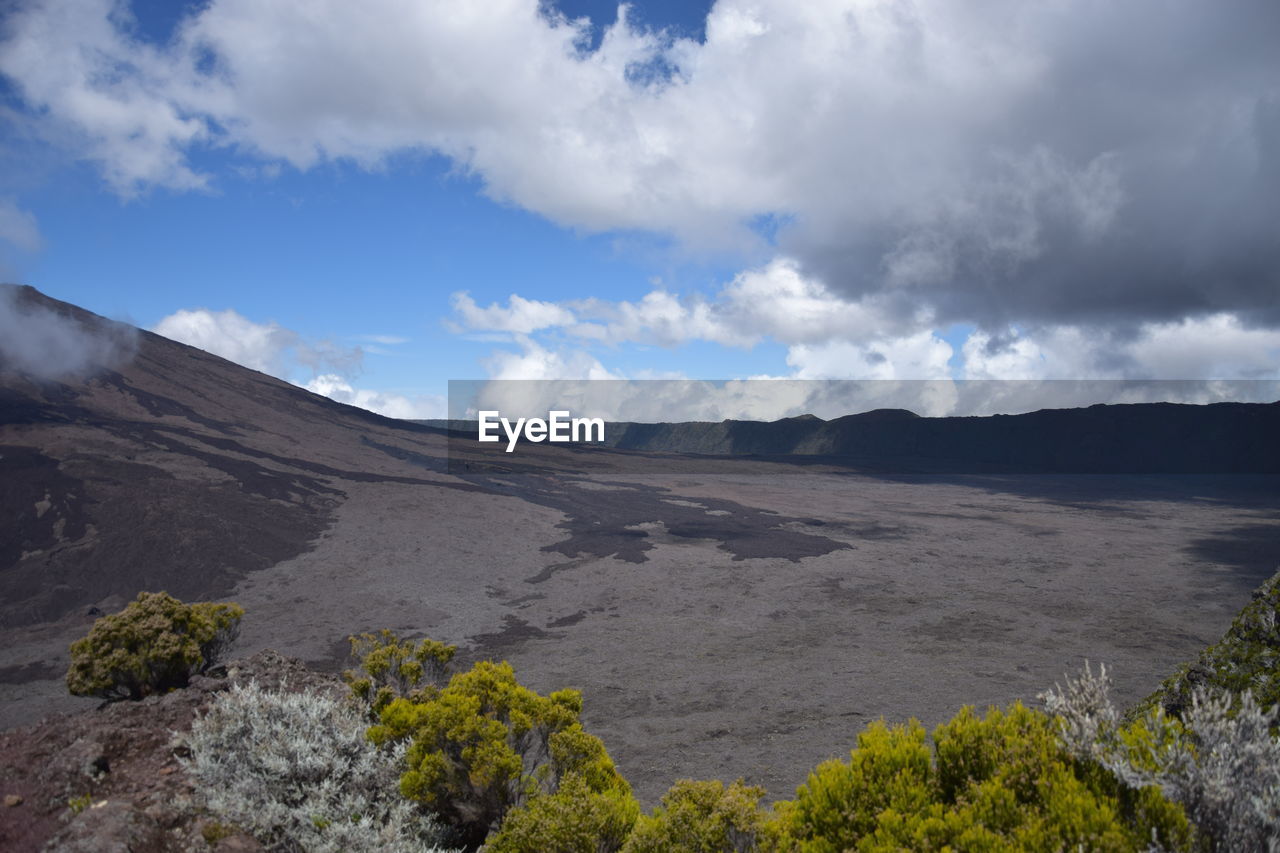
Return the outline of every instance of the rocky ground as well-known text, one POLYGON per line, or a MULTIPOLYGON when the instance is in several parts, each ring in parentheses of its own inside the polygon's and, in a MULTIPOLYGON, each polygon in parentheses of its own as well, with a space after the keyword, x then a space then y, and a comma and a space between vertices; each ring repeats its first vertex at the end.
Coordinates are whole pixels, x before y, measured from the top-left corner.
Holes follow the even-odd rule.
POLYGON ((226 834, 222 826, 192 805, 193 788, 171 744, 174 733, 186 730, 215 693, 254 679, 265 686, 313 687, 345 690, 337 679, 310 671, 302 663, 265 650, 249 658, 233 662, 210 676, 196 676, 188 688, 136 702, 118 702, 82 712, 49 716, 39 723, 0 734, 0 849, 14 853, 45 849, 78 853, 151 853, 211 850, 234 853, 263 850, 254 839, 239 833, 226 834))

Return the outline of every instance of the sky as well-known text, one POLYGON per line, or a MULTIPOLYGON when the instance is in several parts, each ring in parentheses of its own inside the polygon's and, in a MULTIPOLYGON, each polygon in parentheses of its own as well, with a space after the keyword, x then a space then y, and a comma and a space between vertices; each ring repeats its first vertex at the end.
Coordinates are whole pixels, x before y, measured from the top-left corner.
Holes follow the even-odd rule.
POLYGON ((1280 6, 1272 0, 914 0, 657 0, 624 6, 593 0, 206 0, 17 0, 0 11, 0 276, 349 402, 397 417, 442 417, 448 379, 1280 379, 1280 6))

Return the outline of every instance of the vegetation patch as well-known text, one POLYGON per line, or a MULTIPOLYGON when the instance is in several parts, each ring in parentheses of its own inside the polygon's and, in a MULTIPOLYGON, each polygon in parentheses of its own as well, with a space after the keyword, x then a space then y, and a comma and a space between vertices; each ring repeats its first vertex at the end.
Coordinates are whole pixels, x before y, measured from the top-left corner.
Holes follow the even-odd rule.
MULTIPOLYGON (((645 815, 599 738, 583 730, 581 693, 567 688, 543 696, 519 683, 509 662, 483 661, 450 676, 455 647, 429 640, 404 640, 389 630, 350 638, 357 665, 344 676, 351 693, 343 698, 310 689, 263 689, 254 680, 218 693, 175 744, 195 785, 205 843, 243 828, 275 851, 433 851, 451 845, 493 853, 787 853, 1082 850, 1210 853, 1280 849, 1280 739, 1276 738, 1279 575, 1263 586, 1221 641, 1173 677, 1144 706, 1124 716, 1111 702, 1106 668, 1085 671, 1041 695, 1046 712, 1017 704, 980 713, 967 706, 929 735, 920 723, 867 725, 846 760, 834 759, 816 766, 792 799, 763 806, 764 789, 737 782, 681 780, 645 815)), ((212 664, 233 636, 242 612, 236 605, 185 605, 165 594, 143 594, 120 613, 98 620, 89 636, 74 645, 69 686, 118 699, 168 690, 212 664)), ((88 795, 67 801, 73 814, 90 806, 88 795)))
POLYGON ((236 638, 243 610, 239 605, 207 603, 185 604, 164 592, 152 593, 143 592, 121 611, 97 619, 88 635, 70 645, 71 663, 65 680, 71 694, 100 697, 109 701, 128 699, 134 700, 186 686, 193 674, 205 672, 217 663, 236 638))
POLYGON ((1254 591, 1251 601, 1240 613, 1220 641, 1207 647, 1195 661, 1184 665, 1162 683, 1158 690, 1133 709, 1129 716, 1133 719, 1157 707, 1162 708, 1166 714, 1180 718, 1192 707, 1193 697, 1198 689, 1215 688, 1235 696, 1250 692, 1255 702, 1263 708, 1275 708, 1280 701, 1280 571, 1254 591))
POLYGON ((365 738, 366 720, 361 712, 342 701, 315 691, 268 691, 251 682, 219 694, 205 714, 194 721, 190 732, 177 737, 175 746, 189 755, 182 762, 197 784, 199 802, 221 820, 247 830, 274 851, 385 851, 415 853, 437 849, 445 835, 439 823, 399 794, 395 785, 404 750, 380 750, 365 738))

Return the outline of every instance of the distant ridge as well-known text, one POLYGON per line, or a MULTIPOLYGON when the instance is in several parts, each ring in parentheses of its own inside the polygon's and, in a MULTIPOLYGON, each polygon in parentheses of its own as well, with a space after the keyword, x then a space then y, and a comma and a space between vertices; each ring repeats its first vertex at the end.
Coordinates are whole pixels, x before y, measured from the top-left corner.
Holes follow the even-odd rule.
MULTIPOLYGON (((657 423, 618 422, 607 424, 605 445, 627 451, 772 458, 813 457, 883 472, 928 473, 1084 473, 1097 474, 1170 473, 1280 474, 1280 403, 1223 403, 1200 405, 1167 403, 1111 404, 1072 409, 1049 409, 1017 415, 930 418, 903 409, 881 409, 825 420, 809 414, 768 422, 744 421, 657 423)), ((475 421, 424 421, 464 439, 475 435, 475 421)))

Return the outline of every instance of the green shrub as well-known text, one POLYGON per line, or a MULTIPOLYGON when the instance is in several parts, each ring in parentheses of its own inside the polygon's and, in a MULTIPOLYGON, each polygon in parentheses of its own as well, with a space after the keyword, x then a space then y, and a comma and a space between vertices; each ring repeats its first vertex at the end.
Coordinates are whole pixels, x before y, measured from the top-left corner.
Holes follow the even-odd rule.
MULTIPOLYGON (((545 697, 519 684, 509 663, 478 662, 470 671, 455 675, 444 689, 414 698, 395 698, 382 709, 379 724, 369 728, 369 738, 379 744, 410 739, 400 790, 407 797, 425 804, 458 830, 465 843, 478 845, 510 812, 535 797, 555 793, 572 774, 578 776, 589 792, 602 793, 626 788, 600 741, 583 731, 578 719, 581 709, 581 695, 575 690, 560 690, 545 697)), ((554 809, 554 802, 538 808, 554 809)))
POLYGON ((349 637, 352 657, 358 661, 358 669, 344 671, 343 676, 355 696, 367 704, 375 716, 395 698, 419 698, 415 694, 436 685, 443 679, 456 652, 456 647, 425 638, 415 645, 411 640, 403 640, 390 630, 384 629, 377 634, 366 633, 349 637))
POLYGON ((534 795, 527 803, 508 812, 497 833, 489 838, 485 846, 486 853, 543 853, 550 850, 559 853, 612 853, 622 848, 640 812, 639 803, 631 796, 629 786, 624 782, 601 790, 594 789, 583 774, 572 772, 565 776, 554 793, 534 795))
POLYGON ((876 722, 861 734, 849 762, 827 761, 813 772, 793 803, 780 804, 776 823, 778 849, 806 851, 987 850, 1146 850, 1155 838, 1167 849, 1187 849, 1191 834, 1182 810, 1162 798, 1154 787, 1132 792, 1100 765, 1075 759, 1057 740, 1057 724, 1048 716, 1016 704, 1007 711, 992 709, 981 719, 969 707, 935 730, 932 757, 920 724, 891 727, 876 722))
POLYGON ((881 814, 887 810, 908 814, 922 810, 935 799, 934 776, 924 728, 913 720, 908 727, 897 726, 890 728, 882 722, 873 723, 860 733, 848 764, 835 759, 820 764, 797 791, 797 800, 781 813, 789 833, 805 851, 838 851, 856 848, 860 840, 874 832, 881 814))
MULTIPOLYGON (((548 737, 549 762, 537 771, 540 783, 523 804, 509 809, 496 833, 486 841, 486 853, 540 853, 552 850, 567 853, 612 853, 623 845, 640 811, 628 784, 618 772, 600 739, 587 733, 576 722, 548 737)), ((579 701, 574 714, 581 710, 579 701)))
POLYGON ((649 816, 641 816, 623 849, 624 853, 742 853, 757 849, 757 842, 766 832, 767 814, 758 806, 765 789, 736 781, 726 788, 721 781, 680 780, 662 798, 662 805, 649 816))
POLYGON ((243 609, 235 604, 200 603, 187 605, 165 593, 143 593, 121 611, 98 619, 87 636, 71 644, 71 664, 65 680, 69 690, 74 695, 96 696, 109 700, 136 699, 186 686, 191 675, 206 671, 218 661, 237 636, 243 609))

